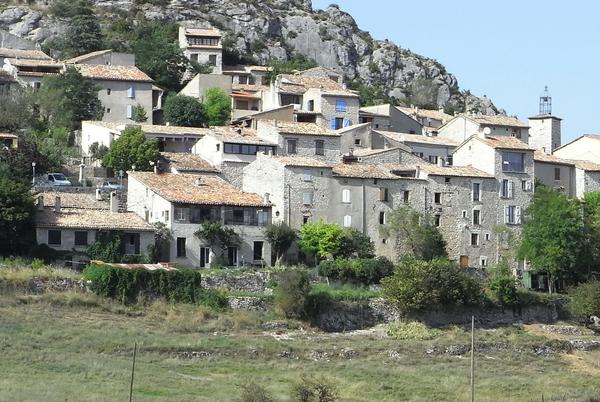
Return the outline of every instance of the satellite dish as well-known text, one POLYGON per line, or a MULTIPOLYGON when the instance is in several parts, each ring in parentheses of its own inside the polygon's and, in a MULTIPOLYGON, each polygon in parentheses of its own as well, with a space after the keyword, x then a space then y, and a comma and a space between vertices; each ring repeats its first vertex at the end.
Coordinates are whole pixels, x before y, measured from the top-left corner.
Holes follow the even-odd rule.
POLYGON ((492 132, 490 127, 485 127, 483 130, 484 135, 490 135, 491 133, 492 132))

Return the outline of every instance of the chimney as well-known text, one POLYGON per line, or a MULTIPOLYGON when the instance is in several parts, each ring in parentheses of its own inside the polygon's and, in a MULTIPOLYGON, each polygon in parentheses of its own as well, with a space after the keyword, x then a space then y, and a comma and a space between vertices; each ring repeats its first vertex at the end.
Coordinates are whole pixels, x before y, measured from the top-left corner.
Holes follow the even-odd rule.
POLYGON ((117 213, 119 208, 118 205, 118 200, 117 193, 114 191, 110 193, 110 212, 115 213, 117 213))
POLYGON ((56 196, 55 199, 55 204, 54 208, 57 213, 61 212, 61 200, 60 196, 56 196))
POLYGON ((271 157, 273 156, 273 149, 271 148, 269 148, 267 152, 267 155, 271 157))
POLYGON ((417 165, 415 171, 415 178, 420 178, 420 173, 421 169, 419 165, 417 165))
POLYGON ((438 157, 437 160, 437 166, 439 167, 443 167, 444 165, 444 159, 440 157, 438 157))
POLYGON ((265 204, 270 204, 270 193, 264 193, 264 195, 263 199, 265 204))
POLYGON ((44 209, 44 196, 42 195, 38 195, 37 200, 37 209, 41 211, 44 209))
POLYGON ((96 189, 95 193, 95 197, 96 201, 102 201, 101 189, 99 188, 97 189, 96 189))

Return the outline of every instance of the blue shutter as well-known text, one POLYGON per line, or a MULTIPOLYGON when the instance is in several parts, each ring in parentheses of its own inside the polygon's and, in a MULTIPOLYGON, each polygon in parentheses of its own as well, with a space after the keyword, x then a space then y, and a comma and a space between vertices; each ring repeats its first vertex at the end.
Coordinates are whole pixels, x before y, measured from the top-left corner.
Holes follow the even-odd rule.
POLYGON ((345 118, 343 120, 343 127, 347 127, 351 125, 351 121, 349 119, 345 118))
POLYGON ((336 118, 334 117, 330 119, 330 128, 333 130, 337 129, 336 128, 336 118))

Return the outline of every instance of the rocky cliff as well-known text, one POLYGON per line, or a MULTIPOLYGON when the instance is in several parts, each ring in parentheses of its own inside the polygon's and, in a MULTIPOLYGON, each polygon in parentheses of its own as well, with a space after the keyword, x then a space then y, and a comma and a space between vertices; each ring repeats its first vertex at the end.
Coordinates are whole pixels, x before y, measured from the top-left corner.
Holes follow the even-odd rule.
MULTIPOLYGON (((444 106, 461 111, 466 103, 468 110, 494 115, 499 112, 487 97, 479 98, 459 89, 457 79, 435 60, 414 53, 387 40, 376 40, 367 32, 360 29, 352 16, 333 5, 324 10, 314 10, 309 0, 94 0, 102 20, 109 21, 111 14, 118 9, 142 13, 149 19, 173 20, 191 26, 211 25, 224 30, 226 45, 237 50, 241 54, 251 54, 261 63, 273 58, 287 58, 294 54, 301 54, 316 61, 320 65, 342 72, 349 80, 382 87, 389 95, 408 102, 444 106)), ((62 31, 61 22, 47 16, 46 9, 51 0, 13 0, 11 5, 0 7, 0 28, 27 39, 42 43, 62 31)))

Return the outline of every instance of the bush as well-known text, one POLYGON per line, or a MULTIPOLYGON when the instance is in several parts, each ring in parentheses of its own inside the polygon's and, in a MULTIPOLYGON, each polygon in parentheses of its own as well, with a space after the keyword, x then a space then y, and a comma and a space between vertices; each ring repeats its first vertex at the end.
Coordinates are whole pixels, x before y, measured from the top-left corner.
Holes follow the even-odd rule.
POLYGON ((473 305, 481 303, 483 293, 480 285, 476 279, 469 276, 454 262, 444 258, 437 258, 430 261, 419 260, 409 257, 402 260, 396 267, 393 275, 382 280, 384 296, 390 300, 398 303, 401 308, 407 311, 423 310, 434 307, 442 306, 473 305))
POLYGON ((294 399, 300 402, 332 402, 338 399, 337 390, 329 383, 322 379, 317 379, 310 377, 302 376, 301 381, 293 387, 293 399, 294 399))
POLYGON ((307 299, 310 289, 309 277, 305 271, 288 269, 279 274, 277 284, 274 293, 274 300, 276 308, 278 309, 289 318, 302 318, 306 316, 306 311, 307 299))
POLYGON ((255 383, 249 383, 238 386, 241 388, 241 394, 238 400, 240 402, 273 402, 274 400, 267 390, 262 386, 255 383))
POLYGON ((44 264, 49 264, 57 260, 60 256, 59 252, 51 248, 45 244, 40 244, 35 246, 30 250, 29 254, 30 258, 43 260, 44 264))
POLYGON ((600 316, 600 280, 593 280, 581 284, 569 290, 568 293, 571 298, 568 306, 571 313, 576 316, 588 318, 593 315, 600 316))
POLYGON ((132 303, 137 301, 140 295, 144 295, 156 297, 162 297, 171 302, 199 303, 206 302, 210 304, 222 306, 223 302, 211 291, 201 289, 201 276, 199 272, 189 269, 182 269, 170 271, 163 270, 131 269, 120 268, 107 265, 90 264, 84 271, 84 278, 91 281, 90 289, 95 293, 101 296, 113 298, 125 303, 132 303))
POLYGON ((411 322, 395 321, 388 324, 386 332, 389 337, 400 340, 430 340, 439 336, 442 331, 435 329, 430 329, 424 323, 413 321, 411 322))
POLYGON ((509 265, 505 262, 501 262, 491 269, 491 277, 488 286, 492 294, 497 301, 504 306, 513 306, 519 304, 519 296, 517 290, 517 281, 510 271, 509 265))
POLYGON ((325 299, 333 300, 352 301, 363 301, 371 298, 378 297, 381 295, 379 291, 370 289, 366 287, 347 285, 347 284, 340 286, 331 286, 324 283, 320 283, 312 286, 309 295, 312 304, 322 304, 325 299))
POLYGON ((386 257, 379 257, 377 258, 349 259, 338 259, 330 261, 325 261, 321 262, 318 268, 319 275, 335 279, 343 282, 358 283, 366 285, 373 284, 378 284, 382 278, 390 275, 393 271, 393 265, 386 257))
POLYGON ((44 261, 42 259, 34 258, 31 262, 30 267, 31 265, 31 269, 36 270, 40 269, 41 268, 45 265, 44 261))

